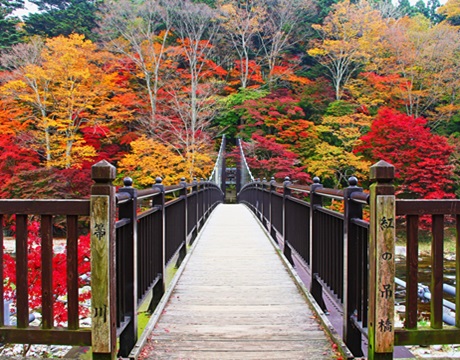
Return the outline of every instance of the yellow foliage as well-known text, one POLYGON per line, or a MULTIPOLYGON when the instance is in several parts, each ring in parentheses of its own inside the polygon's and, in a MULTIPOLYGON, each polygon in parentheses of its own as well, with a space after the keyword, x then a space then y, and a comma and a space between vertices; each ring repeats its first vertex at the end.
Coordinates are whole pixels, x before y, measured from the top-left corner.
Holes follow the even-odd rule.
POLYGON ((347 151, 343 148, 331 145, 325 142, 323 142, 316 147, 316 156, 309 160, 307 167, 308 172, 315 176, 319 176, 322 180, 326 179, 332 179, 337 187, 351 176, 355 176, 359 179, 365 179, 368 175, 368 170, 371 164, 359 156, 350 151, 347 151))
POLYGON ((187 164, 181 156, 171 148, 152 139, 149 139, 144 136, 130 143, 131 148, 131 152, 123 157, 118 164, 119 173, 122 178, 128 176, 132 178, 137 186, 144 187, 148 187, 154 184, 156 177, 160 176, 163 180, 163 185, 174 185, 179 183, 182 177, 188 178, 188 171, 187 164))
POLYGON ((439 7, 437 12, 442 15, 446 16, 447 20, 458 17, 460 16, 460 0, 448 0, 443 6, 439 7))
POLYGON ((16 78, 7 82, 0 87, 0 94, 15 100, 18 106, 31 110, 33 116, 29 116, 22 122, 33 121, 33 130, 41 130, 34 133, 37 137, 35 141, 43 147, 39 150, 44 153, 48 166, 66 167, 77 166, 83 161, 94 156, 94 149, 84 144, 79 129, 82 124, 91 125, 101 121, 105 121, 111 116, 126 116, 126 113, 118 114, 115 110, 115 106, 111 98, 114 94, 116 74, 107 74, 101 64, 106 64, 108 57, 106 53, 97 50, 97 46, 89 40, 85 40, 83 35, 73 34, 68 37, 59 36, 54 38, 47 39, 40 53, 40 62, 19 65, 14 74, 16 78))

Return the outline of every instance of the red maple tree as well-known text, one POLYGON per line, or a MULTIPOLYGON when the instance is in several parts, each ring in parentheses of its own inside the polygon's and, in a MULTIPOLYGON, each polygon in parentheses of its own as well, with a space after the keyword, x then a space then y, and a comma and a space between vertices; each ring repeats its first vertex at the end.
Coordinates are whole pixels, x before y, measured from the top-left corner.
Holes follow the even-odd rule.
POLYGON ((453 194, 449 191, 452 184, 453 168, 449 161, 454 149, 448 143, 445 137, 431 133, 424 118, 415 118, 388 108, 382 108, 372 124, 369 132, 361 138, 362 144, 357 147, 355 151, 362 154, 370 161, 384 160, 394 165, 399 185, 397 195, 404 198, 452 198, 453 194))

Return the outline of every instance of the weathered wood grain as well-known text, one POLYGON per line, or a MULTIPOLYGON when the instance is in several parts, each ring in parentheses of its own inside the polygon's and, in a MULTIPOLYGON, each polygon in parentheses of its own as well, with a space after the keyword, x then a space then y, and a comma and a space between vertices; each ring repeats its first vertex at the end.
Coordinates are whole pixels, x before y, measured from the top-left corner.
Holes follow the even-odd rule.
POLYGON ((299 291, 264 232, 248 210, 243 205, 220 205, 212 215, 202 234, 198 237, 196 246, 173 292, 140 357, 147 359, 333 359, 333 353, 330 341, 320 326, 304 297, 299 291))

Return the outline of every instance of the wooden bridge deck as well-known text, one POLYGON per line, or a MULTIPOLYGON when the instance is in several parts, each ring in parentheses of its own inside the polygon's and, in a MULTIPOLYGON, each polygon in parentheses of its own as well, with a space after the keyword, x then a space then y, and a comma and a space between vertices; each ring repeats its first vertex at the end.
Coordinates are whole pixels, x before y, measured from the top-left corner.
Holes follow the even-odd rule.
POLYGON ((298 289, 265 233, 247 208, 242 205, 218 205, 199 237, 192 253, 174 289, 139 358, 144 359, 328 359, 334 358, 331 341, 319 325, 305 298, 298 289))

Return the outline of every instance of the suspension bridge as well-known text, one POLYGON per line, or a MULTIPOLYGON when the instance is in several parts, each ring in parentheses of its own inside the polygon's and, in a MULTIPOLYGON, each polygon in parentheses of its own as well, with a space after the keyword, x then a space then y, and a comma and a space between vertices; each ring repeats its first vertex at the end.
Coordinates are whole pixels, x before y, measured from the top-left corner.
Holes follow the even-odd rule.
MULTIPOLYGON (((457 230, 456 279, 460 278, 460 200, 399 200, 394 197, 394 166, 381 161, 370 168, 372 185, 369 193, 364 192, 354 177, 349 179, 350 186, 342 190, 324 188, 317 177, 310 186, 294 185, 286 178, 283 184, 253 179, 240 144, 240 158, 235 169, 226 169, 224 139, 210 180, 165 187, 159 178, 150 190, 136 190, 128 177, 118 192, 112 183, 117 170, 105 160, 93 166, 91 199, 78 200, 0 200, 0 224, 12 214, 16 220, 16 324, 11 326, 6 315, 0 311, 0 338, 2 343, 26 343, 91 346, 93 359, 135 358, 185 359, 328 359, 336 357, 351 358, 387 359, 410 356, 403 345, 458 344, 460 337, 459 282, 448 288, 453 301, 444 299, 443 239, 446 222, 453 218, 457 230), (28 298, 27 226, 32 216, 41 222, 42 290, 43 298, 41 327, 29 326, 28 298), (68 321, 66 326, 56 327, 53 321, 53 221, 65 218, 67 233, 67 305, 68 321), (420 217, 431 216, 432 249, 431 254, 430 312, 428 326, 419 326, 418 250, 420 217), (78 243, 79 225, 88 218, 91 238, 91 327, 81 327, 79 308, 78 243), (405 224, 407 260, 403 280, 395 277, 395 231, 397 217, 405 224), (403 322, 396 321, 395 294, 402 281, 405 289, 403 322), (138 335, 138 312, 147 303, 152 315, 145 331, 138 335), (237 191, 238 205, 225 204, 225 189, 234 181, 237 191), (178 269, 171 283, 167 283, 168 272, 173 266, 178 269), (332 210, 329 206, 332 200, 341 204, 342 211, 332 210), (450 306, 449 325, 444 324, 446 303, 450 306), (362 216, 369 212, 369 220, 362 216)), ((0 289, 5 308, 4 274, 0 289)), ((0 239, 4 243, 2 227, 0 239)))

